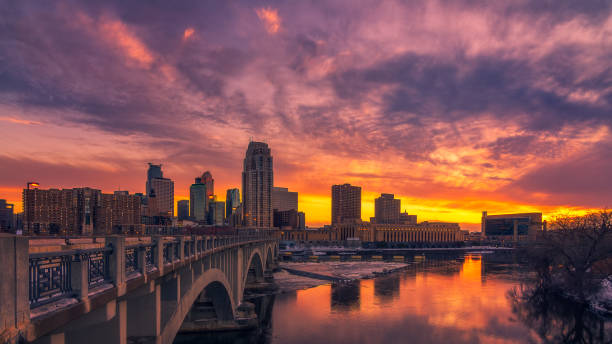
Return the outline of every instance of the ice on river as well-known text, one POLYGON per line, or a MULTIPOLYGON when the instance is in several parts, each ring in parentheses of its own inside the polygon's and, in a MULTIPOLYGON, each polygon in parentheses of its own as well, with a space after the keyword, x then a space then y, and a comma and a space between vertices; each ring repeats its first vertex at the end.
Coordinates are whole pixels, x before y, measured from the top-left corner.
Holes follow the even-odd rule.
MULTIPOLYGON (((310 262, 281 263, 280 268, 284 267, 297 270, 344 279, 363 279, 375 277, 375 273, 381 273, 405 267, 409 265, 404 263, 384 262, 321 262, 320 263, 310 262)), ((331 283, 328 281, 294 275, 284 271, 273 274, 274 278, 281 291, 285 291, 308 288, 324 284, 331 283)))

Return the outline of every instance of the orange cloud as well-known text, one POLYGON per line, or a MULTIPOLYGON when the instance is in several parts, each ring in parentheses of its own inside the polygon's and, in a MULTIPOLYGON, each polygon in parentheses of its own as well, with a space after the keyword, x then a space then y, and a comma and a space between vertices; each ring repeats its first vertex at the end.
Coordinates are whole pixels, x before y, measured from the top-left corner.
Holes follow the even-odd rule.
POLYGON ((9 117, 0 117, 0 121, 4 121, 13 123, 17 124, 28 125, 41 125, 42 123, 37 121, 33 121, 20 119, 9 117))
POLYGON ((101 24, 101 29, 108 39, 120 47, 129 58, 147 68, 150 66, 154 59, 153 55, 146 46, 125 24, 117 20, 106 20, 101 24))
POLYGON ((183 37, 183 40, 186 40, 193 36, 195 32, 194 28, 190 28, 192 27, 185 29, 183 37))
POLYGON ((263 22, 266 29, 270 34, 276 34, 280 29, 281 24, 281 20, 278 14, 278 10, 270 8, 262 8, 256 10, 257 15, 262 22, 263 22))

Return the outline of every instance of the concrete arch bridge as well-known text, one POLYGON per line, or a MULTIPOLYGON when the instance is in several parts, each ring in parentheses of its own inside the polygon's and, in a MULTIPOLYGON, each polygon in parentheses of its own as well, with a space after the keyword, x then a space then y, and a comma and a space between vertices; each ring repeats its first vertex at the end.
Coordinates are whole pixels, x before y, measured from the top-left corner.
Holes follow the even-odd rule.
POLYGON ((171 343, 180 329, 189 330, 240 323, 248 320, 253 312, 243 300, 245 289, 267 283, 277 263, 278 251, 278 235, 270 230, 229 237, 207 236, 158 236, 134 238, 115 236, 74 240, 68 245, 48 240, 44 242, 33 238, 5 235, 0 238, 0 343, 148 343, 171 343))

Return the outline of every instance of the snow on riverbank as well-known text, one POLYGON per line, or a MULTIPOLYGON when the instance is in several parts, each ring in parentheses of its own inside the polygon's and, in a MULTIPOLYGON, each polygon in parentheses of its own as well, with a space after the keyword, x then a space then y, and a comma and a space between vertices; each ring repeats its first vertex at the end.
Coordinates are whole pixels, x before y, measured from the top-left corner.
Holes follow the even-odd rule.
POLYGON ((612 315, 612 280, 608 278, 603 280, 601 284, 601 288, 598 293, 598 294, 594 296, 591 300, 591 307, 601 313, 605 314, 612 315))
MULTIPOLYGON (((392 270, 400 269, 408 266, 408 264, 401 263, 381 262, 325 262, 317 263, 308 262, 304 263, 281 263, 280 268, 284 267, 296 270, 343 279, 351 279, 349 280, 372 278, 376 276, 376 273, 383 273, 392 270)), ((276 283, 279 287, 281 292, 300 289, 304 289, 324 284, 330 283, 329 281, 294 275, 284 271, 273 274, 276 283)))

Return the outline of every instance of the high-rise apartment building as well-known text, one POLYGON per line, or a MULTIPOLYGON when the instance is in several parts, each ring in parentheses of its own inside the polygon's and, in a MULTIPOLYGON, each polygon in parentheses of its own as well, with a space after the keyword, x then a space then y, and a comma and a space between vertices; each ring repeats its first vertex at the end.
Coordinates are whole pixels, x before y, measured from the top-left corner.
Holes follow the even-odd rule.
POLYGON ((298 207, 298 192, 289 192, 288 188, 276 187, 272 187, 272 210, 282 211, 295 210, 297 213, 298 207))
POLYGON ((6 231, 15 229, 14 218, 14 205, 7 203, 7 201, 3 199, 0 199, 0 231, 6 231))
POLYGON ((34 233, 85 235, 93 234, 94 224, 94 219, 98 207, 100 203, 101 191, 89 188, 59 189, 51 189, 45 190, 34 188, 32 189, 23 189, 24 227, 25 234, 34 233))
POLYGON ((143 232, 143 227, 141 224, 141 197, 137 195, 131 195, 126 191, 116 191, 112 194, 101 194, 98 208, 96 210, 94 233, 99 235, 112 234, 139 234, 143 232))
POLYGON ((23 190, 23 203, 24 209, 23 218, 24 234, 58 234, 81 235, 123 233, 140 233, 142 228, 141 207, 141 196, 131 195, 126 191, 120 191, 113 194, 104 194, 99 190, 88 188, 58 189, 51 189, 45 190, 36 188, 23 190))
POLYGON ((395 199, 393 194, 389 194, 383 193, 380 197, 375 199, 375 222, 381 224, 400 224, 401 200, 399 199, 395 199))
POLYGON ((266 143, 251 141, 248 146, 243 166, 242 182, 243 208, 244 225, 248 227, 271 228, 273 224, 272 195, 273 177, 273 161, 270 149, 266 143))
POLYGON ((189 218, 190 205, 190 201, 188 200, 181 200, 177 202, 177 216, 179 221, 186 220, 190 219, 189 218))
POLYGON ((234 188, 232 189, 228 189, 226 193, 226 218, 229 218, 228 219, 235 213, 237 209, 240 205, 240 192, 238 188, 234 188))
POLYGON ((332 225, 357 222, 361 220, 361 187, 355 186, 348 184, 341 185, 332 185, 332 225))
POLYGON ((156 165, 149 163, 149 168, 147 172, 146 193, 148 200, 149 217, 150 216, 174 217, 174 182, 168 178, 164 178, 161 168, 162 165, 156 165))
POLYGON ((203 183, 201 178, 196 178, 195 183, 191 185, 190 190, 190 216, 192 220, 197 221, 207 221, 207 216, 209 204, 209 199, 207 195, 207 186, 203 183))

